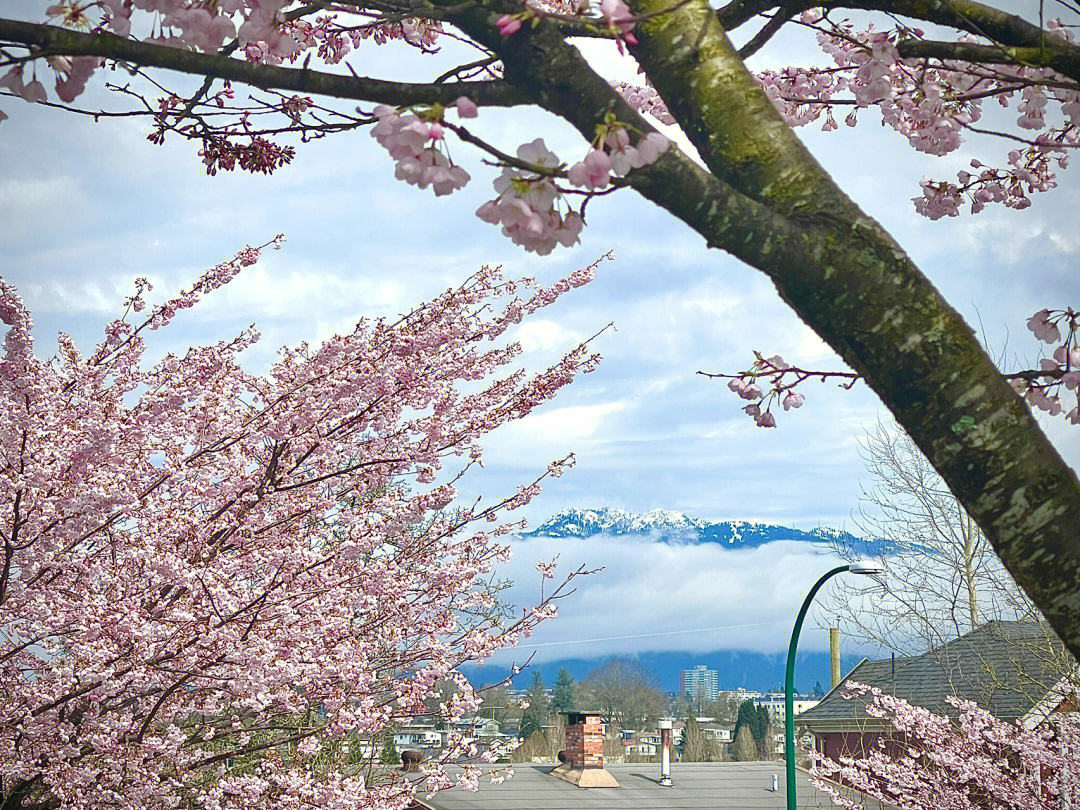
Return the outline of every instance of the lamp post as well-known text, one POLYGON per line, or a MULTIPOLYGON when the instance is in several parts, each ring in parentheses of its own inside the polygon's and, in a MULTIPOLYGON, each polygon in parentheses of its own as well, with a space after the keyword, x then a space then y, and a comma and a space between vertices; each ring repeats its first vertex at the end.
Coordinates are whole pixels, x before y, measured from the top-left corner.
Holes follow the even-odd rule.
POLYGON ((844 572, 873 576, 884 574, 884 566, 874 561, 863 561, 840 566, 829 571, 816 582, 809 592, 803 603, 794 625, 789 646, 786 665, 785 698, 785 755, 786 777, 786 810, 796 810, 796 783, 794 721, 794 677, 796 653, 799 635, 807 612, 817 592, 831 577, 844 572))

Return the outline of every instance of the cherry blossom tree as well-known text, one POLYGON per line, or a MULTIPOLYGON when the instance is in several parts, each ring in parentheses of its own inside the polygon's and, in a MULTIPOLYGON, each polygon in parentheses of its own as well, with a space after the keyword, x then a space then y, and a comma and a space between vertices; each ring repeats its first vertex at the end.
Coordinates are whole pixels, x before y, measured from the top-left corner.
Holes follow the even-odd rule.
MULTIPOLYGON (((422 775, 375 771, 382 730, 420 714, 440 680, 453 679, 456 689, 433 713, 449 722, 474 713, 481 699, 457 669, 529 635, 537 623, 553 616, 566 586, 546 589, 535 606, 514 617, 496 605, 488 572, 509 554, 505 535, 522 524, 509 516, 539 492, 539 478, 497 504, 455 504, 457 480, 482 461, 481 437, 502 424, 521 418, 599 361, 585 342, 539 375, 512 369, 521 352, 506 331, 593 277, 590 266, 549 287, 506 279, 489 267, 397 320, 367 321, 316 346, 285 348, 266 375, 245 371, 239 356, 260 337, 253 327, 232 338, 149 361, 145 358, 176 317, 257 260, 261 249, 247 248, 162 304, 148 304, 149 283, 141 279, 98 345, 86 355, 64 334, 51 361, 35 355, 30 316, 14 288, 0 279, 0 319, 6 325, 0 379, 0 684, 0 808, 407 808, 416 789, 431 791, 455 784, 436 762, 422 775)), ((460 735, 452 736, 445 758, 480 754, 460 735)), ((467 768, 457 781, 474 785, 479 770, 467 768)), ((562 459, 541 476, 558 475, 573 459, 562 459)))
MULTIPOLYGON (((401 180, 443 196, 472 180, 450 152, 449 142, 477 149, 494 168, 493 198, 475 213, 525 249, 545 253, 576 243, 589 200, 629 188, 684 222, 706 241, 766 273, 784 299, 880 397, 986 535, 1007 568, 1075 655, 1080 653, 1080 551, 1074 533, 1080 522, 1080 483, 970 329, 893 238, 838 188, 791 129, 817 120, 828 130, 867 119, 871 107, 918 151, 949 154, 970 134, 986 131, 985 104, 1014 105, 1018 118, 998 133, 1008 149, 955 176, 924 181, 915 208, 932 219, 997 204, 1021 209, 1033 193, 1050 189, 1076 143, 1080 58, 1069 21, 1022 18, 977 0, 731 0, 717 9, 700 0, 465 0, 62 0, 35 19, 0 19, 0 83, 6 94, 91 115, 146 116, 152 142, 178 136, 195 141, 210 173, 233 169, 268 173, 295 158, 295 141, 369 127, 401 180), (485 108, 537 106, 574 126, 585 139, 580 153, 560 158, 538 137, 520 146, 486 142, 467 127, 485 108), (428 83, 362 75, 356 55, 389 40, 408 44, 420 59, 451 40, 470 55, 428 83), (822 65, 753 74, 744 64, 785 28, 803 30, 822 46, 822 65), (644 75, 640 86, 608 83, 573 44, 582 37, 603 41, 635 58, 644 75), (117 109, 79 108, 80 92, 97 75, 116 90, 117 109), (674 147, 656 127, 675 126, 697 151, 695 158, 674 147), (202 78, 194 93, 169 88, 177 73, 202 78)), ((1025 385, 1056 383, 1075 368, 1068 350, 1057 369, 1035 369, 1025 385)), ((1035 321, 1050 324, 1070 302, 1051 302, 1035 321)), ((759 425, 776 421, 773 412, 757 404, 759 425)), ((785 391, 781 401, 796 408, 803 394, 785 391)))
POLYGON ((1074 711, 1052 714, 1030 727, 1001 721, 972 702, 950 698, 956 717, 944 717, 863 685, 852 684, 850 698, 867 700, 867 715, 888 721, 892 732, 877 747, 858 757, 844 757, 835 762, 816 754, 813 783, 846 810, 864 807, 864 803, 838 786, 837 781, 898 810, 937 810, 944 807, 966 810, 1045 810, 1074 807, 1080 788, 1080 716, 1074 711))

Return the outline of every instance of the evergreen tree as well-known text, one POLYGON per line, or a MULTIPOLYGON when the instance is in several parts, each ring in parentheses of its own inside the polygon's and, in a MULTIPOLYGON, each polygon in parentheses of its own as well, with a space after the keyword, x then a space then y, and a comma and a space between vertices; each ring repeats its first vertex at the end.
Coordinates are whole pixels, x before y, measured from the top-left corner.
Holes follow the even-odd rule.
POLYGON ((392 734, 386 734, 383 738, 383 742, 380 754, 380 762, 383 764, 400 764, 400 756, 397 750, 392 734))
POLYGON ((816 681, 814 687, 813 694, 815 698, 820 698, 824 696, 824 692, 823 687, 820 681, 816 681))
POLYGON ((545 722, 548 718, 549 706, 541 672, 537 670, 534 673, 532 686, 527 690, 525 697, 529 705, 524 711, 520 723, 519 734, 522 739, 529 740, 536 731, 542 731, 545 722))
POLYGON ((755 717, 751 728, 754 738, 759 744, 767 735, 772 724, 769 710, 764 706, 757 706, 755 709, 755 717))
POLYGON ((757 721, 757 714, 756 707, 752 700, 746 699, 739 706, 733 734, 736 740, 743 726, 748 726, 756 741, 757 736, 754 732, 757 721))
POLYGON ((763 706, 755 706, 752 700, 747 700, 740 704, 736 724, 733 733, 737 743, 739 735, 745 726, 758 750, 757 758, 769 758, 771 754, 770 730, 772 722, 769 710, 763 706))
POLYGON ((558 672, 552 695, 552 709, 557 712, 569 712, 575 710, 575 682, 568 669, 562 668, 558 672))
POLYGON ((769 710, 764 706, 757 706, 755 714, 755 719, 751 727, 753 737, 758 746, 760 759, 771 759, 773 754, 771 740, 772 719, 769 710))

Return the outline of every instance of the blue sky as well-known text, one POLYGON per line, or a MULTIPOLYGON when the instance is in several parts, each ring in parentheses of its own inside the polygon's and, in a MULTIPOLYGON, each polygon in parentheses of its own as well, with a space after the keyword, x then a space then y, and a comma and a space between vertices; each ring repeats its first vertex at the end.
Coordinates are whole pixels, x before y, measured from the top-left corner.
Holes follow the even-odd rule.
MULTIPOLYGON (((34 314, 39 351, 49 352, 60 329, 89 345, 139 275, 150 276, 162 296, 246 244, 259 244, 284 231, 288 244, 179 321, 172 337, 179 342, 217 340, 254 321, 265 336, 247 362, 263 369, 281 344, 323 338, 363 317, 395 314, 461 280, 484 262, 550 281, 614 248, 616 261, 602 265, 598 279, 521 329, 527 364, 537 369, 611 320, 617 326, 598 340, 604 363, 526 421, 499 431, 488 443, 487 469, 465 485, 467 493, 495 499, 570 450, 578 454, 577 469, 550 484, 528 513, 534 525, 566 506, 620 506, 637 512, 662 507, 713 520, 761 520, 807 529, 819 526, 851 527, 863 471, 857 445, 863 429, 888 416, 867 390, 813 386, 801 411, 781 415, 779 430, 757 430, 724 386, 695 375, 698 370, 736 370, 747 365, 755 349, 810 366, 839 368, 834 355, 785 307, 762 275, 717 251, 662 211, 628 192, 592 201, 581 245, 543 259, 524 253, 471 213, 490 196, 493 174, 460 146, 456 151, 474 178, 462 193, 439 199, 394 180, 391 161, 364 131, 301 146, 295 163, 272 176, 205 175, 194 145, 173 140, 160 147, 146 142, 147 122, 111 119, 97 123, 3 97, 0 106, 10 117, 0 128, 0 273, 19 287, 34 314)), ((825 135, 812 128, 801 134, 844 189, 891 231, 994 351, 1032 363, 1039 349, 1023 325, 1038 308, 1076 305, 1080 174, 1066 170, 1056 191, 1038 196, 1026 212, 993 211, 934 223, 916 216, 911 203, 922 175, 952 176, 972 158, 996 159, 1008 149, 1000 144, 972 145, 942 160, 916 154, 871 114, 858 128, 825 135)), ((613 635, 612 628, 702 627, 745 624, 747 615, 764 616, 769 628, 683 642, 613 643, 594 653, 701 648, 779 650, 800 596, 826 564, 805 550, 744 557, 655 545, 555 546, 524 543, 511 573, 530 589, 529 571, 539 555, 608 565, 566 608, 557 633, 582 638, 613 635), (740 597, 735 584, 745 579, 759 585, 740 597)), ((482 111, 477 127, 507 150, 540 134, 566 159, 585 154, 585 145, 570 129, 540 112, 482 111)), ((385 49, 370 56, 399 78, 422 78, 436 69, 385 49)), ((1073 467, 1080 466, 1080 430, 1058 420, 1046 426, 1051 437, 1073 467)), ((605 51, 594 58, 610 78, 630 77, 629 66, 605 51)), ((808 53, 794 40, 783 59, 808 53)))

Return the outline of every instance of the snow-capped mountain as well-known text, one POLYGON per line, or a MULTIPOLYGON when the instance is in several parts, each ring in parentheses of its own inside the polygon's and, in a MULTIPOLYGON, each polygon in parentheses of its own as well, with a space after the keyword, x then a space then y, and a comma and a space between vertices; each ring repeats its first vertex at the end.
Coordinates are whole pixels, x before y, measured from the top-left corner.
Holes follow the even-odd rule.
POLYGON ((652 534, 659 540, 671 542, 713 542, 740 548, 752 548, 780 540, 792 540, 826 544, 831 543, 850 544, 867 549, 870 544, 844 531, 831 528, 821 528, 805 531, 777 525, 742 521, 711 522, 691 517, 677 511, 657 509, 640 515, 618 508, 582 509, 570 508, 561 511, 536 528, 525 533, 525 537, 588 537, 604 535, 652 534))
POLYGON ((584 509, 569 508, 559 512, 535 530, 528 532, 526 536, 575 537, 587 537, 599 534, 621 535, 654 532, 697 535, 708 525, 703 521, 697 520, 675 511, 657 509, 642 515, 637 515, 620 508, 584 509))

